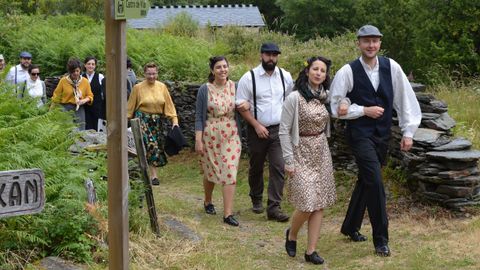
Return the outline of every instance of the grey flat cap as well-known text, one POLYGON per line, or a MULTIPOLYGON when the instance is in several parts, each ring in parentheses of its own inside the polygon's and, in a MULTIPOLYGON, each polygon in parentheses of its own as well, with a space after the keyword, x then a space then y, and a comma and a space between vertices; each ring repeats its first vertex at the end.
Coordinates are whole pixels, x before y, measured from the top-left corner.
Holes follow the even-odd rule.
POLYGON ((370 25, 363 25, 357 32, 357 38, 360 37, 373 36, 378 37, 382 37, 383 35, 378 29, 377 27, 370 25))

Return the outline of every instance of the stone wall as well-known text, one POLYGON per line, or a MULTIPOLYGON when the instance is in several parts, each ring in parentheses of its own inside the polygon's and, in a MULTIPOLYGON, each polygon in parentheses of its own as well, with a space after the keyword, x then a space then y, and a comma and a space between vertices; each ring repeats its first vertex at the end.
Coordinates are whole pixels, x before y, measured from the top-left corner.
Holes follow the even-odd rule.
MULTIPOLYGON (((405 171, 408 177, 408 184, 412 191, 425 200, 437 203, 445 207, 456 209, 472 205, 480 205, 480 177, 478 167, 478 160, 480 156, 480 151, 471 149, 472 143, 465 139, 453 136, 451 130, 455 125, 455 121, 448 115, 448 109, 447 105, 430 94, 424 92, 425 86, 417 84, 412 84, 422 110, 422 120, 421 125, 414 137, 414 146, 411 151, 406 153, 399 150, 401 135, 396 117, 393 118, 392 137, 390 151, 390 160, 405 171)), ((196 94, 200 85, 167 82, 179 116, 180 126, 186 138, 190 143, 191 147, 194 147, 194 130, 196 94)), ((337 170, 345 170, 355 172, 357 169, 345 139, 344 133, 345 121, 335 120, 332 123, 332 135, 329 139, 334 165, 337 170)), ((245 136, 242 136, 243 148, 246 153, 247 148, 245 136)), ((241 133, 245 135, 245 124, 241 133)))

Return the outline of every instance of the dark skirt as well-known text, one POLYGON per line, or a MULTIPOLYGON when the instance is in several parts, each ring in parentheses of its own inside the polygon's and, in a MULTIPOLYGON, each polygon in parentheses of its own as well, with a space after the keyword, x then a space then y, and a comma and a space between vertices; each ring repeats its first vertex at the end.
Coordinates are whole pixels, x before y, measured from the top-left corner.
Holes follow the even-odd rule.
POLYGON ((135 111, 135 117, 140 119, 140 126, 142 130, 143 140, 146 150, 146 156, 148 164, 152 166, 159 167, 163 166, 167 164, 167 158, 164 151, 165 136, 163 130, 163 116, 159 114, 150 114, 139 111, 135 111))
POLYGON ((78 126, 78 130, 85 130, 85 110, 83 105, 78 108, 80 109, 76 110, 76 106, 75 104, 71 104, 67 103, 69 104, 61 104, 63 108, 63 111, 74 111, 74 116, 75 114, 74 120, 74 124, 75 122, 78 126))

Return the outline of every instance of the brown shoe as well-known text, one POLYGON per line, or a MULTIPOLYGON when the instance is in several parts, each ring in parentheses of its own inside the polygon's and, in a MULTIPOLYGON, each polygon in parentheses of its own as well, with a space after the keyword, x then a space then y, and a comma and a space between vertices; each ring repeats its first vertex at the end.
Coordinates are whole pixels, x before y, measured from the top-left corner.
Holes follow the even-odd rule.
POLYGON ((267 213, 267 219, 270 220, 275 220, 279 222, 287 222, 289 220, 289 216, 281 211, 280 209, 279 209, 272 213, 267 213))

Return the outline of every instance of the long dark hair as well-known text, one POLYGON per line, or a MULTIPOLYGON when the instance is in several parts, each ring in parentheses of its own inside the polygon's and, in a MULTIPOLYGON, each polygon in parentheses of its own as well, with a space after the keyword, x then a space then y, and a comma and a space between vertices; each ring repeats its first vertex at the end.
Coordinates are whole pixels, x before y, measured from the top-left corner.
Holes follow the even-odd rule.
MULTIPOLYGON (((209 59, 209 63, 210 71, 208 77, 208 81, 212 84, 215 78, 214 74, 212 73, 212 69, 213 71, 215 65, 217 62, 225 60, 228 66, 228 61, 225 56, 214 56, 210 58, 209 59)), ((228 78, 227 79, 228 81, 228 78)))
MULTIPOLYGON (((309 90, 308 85, 309 84, 307 74, 312 65, 316 60, 321 61, 326 64, 327 69, 326 72, 326 77, 324 81, 321 85, 323 86, 322 92, 328 90, 330 85, 330 77, 329 73, 331 65, 331 60, 321 56, 315 56, 308 59, 304 64, 304 68, 300 71, 297 79, 295 82, 295 89, 305 98, 307 102, 317 97, 309 90)), ((322 103, 326 101, 326 93, 319 95, 325 97, 320 99, 322 103)))

